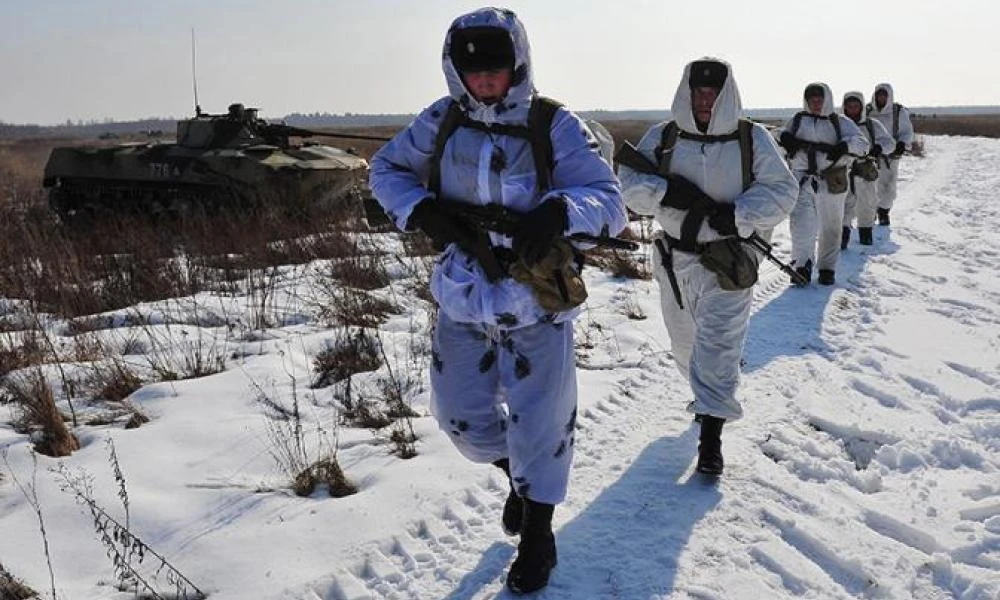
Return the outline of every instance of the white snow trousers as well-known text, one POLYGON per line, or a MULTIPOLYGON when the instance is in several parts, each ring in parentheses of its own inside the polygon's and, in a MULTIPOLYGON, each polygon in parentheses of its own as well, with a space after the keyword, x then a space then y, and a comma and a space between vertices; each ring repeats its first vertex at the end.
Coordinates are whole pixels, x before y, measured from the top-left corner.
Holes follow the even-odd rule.
POLYGON ((432 344, 431 387, 431 409, 441 428, 465 457, 477 463, 489 463, 509 457, 511 475, 518 495, 541 503, 556 504, 565 499, 573 450, 576 418, 577 392, 572 322, 557 323, 545 322, 513 330, 452 321, 442 311, 435 327, 432 344))
POLYGON ((839 256, 846 193, 832 194, 827 191, 826 183, 816 176, 798 174, 800 182, 799 195, 789 219, 791 238, 791 255, 794 266, 804 266, 808 260, 813 262, 814 269, 835 270, 839 256))
POLYGON ((879 177, 877 181, 878 187, 878 200, 877 207, 886 210, 891 209, 897 194, 897 183, 899 167, 899 159, 893 159, 889 158, 887 167, 884 159, 880 161, 879 177))
POLYGON ((853 220, 857 217, 857 228, 872 228, 875 222, 878 197, 878 181, 867 181, 861 177, 851 176, 851 186, 846 196, 843 223, 843 227, 851 227, 853 220))
POLYGON ((740 376, 740 365, 750 312, 753 288, 735 291, 723 290, 719 285, 717 275, 704 267, 695 254, 673 250, 672 255, 673 268, 680 291, 683 308, 678 304, 661 256, 656 254, 654 276, 659 284, 662 312, 671 342, 671 350, 678 369, 690 383, 695 399, 687 409, 696 414, 706 414, 728 420, 740 419, 743 414, 742 406, 736 397, 740 376))

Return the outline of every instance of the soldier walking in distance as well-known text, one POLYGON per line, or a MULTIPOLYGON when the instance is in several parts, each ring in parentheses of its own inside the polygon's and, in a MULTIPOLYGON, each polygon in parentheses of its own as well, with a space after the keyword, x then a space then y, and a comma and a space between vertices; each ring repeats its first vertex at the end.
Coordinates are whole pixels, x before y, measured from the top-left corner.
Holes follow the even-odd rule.
POLYGON ((653 216, 662 229, 653 236, 658 258, 654 272, 660 288, 662 310, 677 367, 690 383, 695 399, 687 406, 701 423, 696 470, 710 475, 722 474, 724 463, 720 445, 723 423, 741 418, 743 410, 736 396, 740 375, 740 363, 760 256, 739 240, 756 233, 769 238, 772 228, 787 217, 794 204, 797 185, 771 135, 762 127, 742 118, 742 105, 730 64, 714 58, 705 58, 686 65, 671 108, 674 121, 659 123, 647 131, 636 148, 656 168, 644 173, 622 164, 619 169, 626 205, 639 215, 653 216))
POLYGON ((808 282, 811 278, 814 264, 818 266, 820 285, 833 285, 835 281, 835 269, 839 257, 845 198, 848 188, 847 164, 852 160, 847 154, 862 155, 869 149, 867 140, 852 120, 839 118, 835 111, 831 92, 826 84, 816 82, 806 86, 803 96, 804 109, 783 125, 780 136, 780 142, 787 152, 791 169, 799 183, 798 199, 790 216, 792 262, 799 274, 808 282))
POLYGON ((460 452, 471 461, 494 464, 506 472, 512 486, 501 518, 505 531, 521 538, 506 583, 515 594, 544 588, 557 561, 555 539, 551 526, 554 505, 564 501, 573 451, 577 395, 572 319, 578 314, 581 288, 578 259, 566 237, 575 234, 619 233, 627 221, 615 174, 599 153, 600 145, 580 118, 562 106, 535 93, 527 35, 519 19, 508 9, 484 8, 454 19, 445 39, 442 63, 450 94, 432 104, 372 158, 370 183, 377 200, 401 230, 422 229, 442 253, 432 273, 431 292, 440 307, 432 341, 431 392, 432 413, 460 452), (474 228, 468 221, 444 209, 447 205, 502 208, 522 215, 513 236, 474 228))
POLYGON ((867 118, 864 114, 864 100, 862 92, 852 91, 844 95, 842 109, 844 116, 855 122, 870 142, 870 150, 866 156, 855 159, 851 166, 849 187, 845 202, 841 246, 841 250, 846 249, 849 243, 852 223, 856 214, 857 220, 859 242, 863 245, 873 245, 873 226, 875 222, 878 193, 877 183, 880 169, 880 161, 886 149, 893 147, 895 142, 883 125, 877 120, 867 118))
POLYGON ((890 225, 889 214, 897 194, 897 184, 900 158, 913 142, 914 133, 909 110, 894 100, 893 87, 888 83, 880 83, 875 88, 872 100, 866 107, 867 118, 879 121, 892 136, 895 143, 891 150, 884 148, 885 153, 882 158, 884 168, 880 169, 878 184, 878 202, 877 213, 879 225, 884 226, 890 225))

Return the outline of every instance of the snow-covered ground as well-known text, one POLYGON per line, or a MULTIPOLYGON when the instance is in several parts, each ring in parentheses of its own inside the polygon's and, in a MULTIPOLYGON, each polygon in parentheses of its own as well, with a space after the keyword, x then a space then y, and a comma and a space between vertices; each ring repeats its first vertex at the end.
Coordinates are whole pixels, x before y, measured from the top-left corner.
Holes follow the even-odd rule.
MULTIPOLYGON (((744 367, 745 420, 726 425, 722 438, 727 471, 717 483, 693 473, 697 431, 685 409, 691 392, 673 366, 654 283, 617 280, 591 269, 587 310, 576 324, 579 361, 580 415, 569 499, 555 511, 560 563, 541 599, 708 599, 855 598, 986 600, 1000 598, 1000 276, 1000 140, 928 137, 926 158, 905 158, 892 228, 877 228, 874 247, 851 245, 841 258, 835 287, 788 288, 787 278, 765 262, 755 297, 744 367)), ((307 390, 312 359, 332 335, 308 315, 280 328, 226 342, 227 371, 204 378, 145 386, 131 397, 153 420, 137 429, 95 425, 78 430, 84 448, 60 462, 94 475, 96 500, 114 514, 121 513, 104 440, 112 437, 129 490, 131 530, 214 599, 354 600, 364 598, 462 599, 507 598, 502 584, 517 541, 504 536, 498 524, 506 484, 498 470, 464 462, 428 415, 414 420, 419 455, 406 461, 391 454, 385 437, 341 426, 339 460, 360 493, 334 500, 321 491, 302 499, 281 486, 260 393, 287 405, 297 395, 310 421, 333 422, 330 390, 307 390)), ((61 461, 39 457, 37 490, 48 533, 57 590, 62 599, 131 598, 109 585, 115 578, 89 518, 47 469, 61 461)), ((47 590, 49 578, 35 515, 8 475, 0 483, 0 563, 37 590, 47 590)), ((383 338, 398 371, 423 368, 411 353, 425 347, 427 308, 410 293, 395 293, 407 311, 382 326, 383 338)), ((20 481, 31 481, 29 442, 5 423, 0 440, 20 481)), ((413 392, 413 408, 427 414, 427 391, 413 392)), ((788 248, 787 224, 774 236, 783 254, 788 248)))

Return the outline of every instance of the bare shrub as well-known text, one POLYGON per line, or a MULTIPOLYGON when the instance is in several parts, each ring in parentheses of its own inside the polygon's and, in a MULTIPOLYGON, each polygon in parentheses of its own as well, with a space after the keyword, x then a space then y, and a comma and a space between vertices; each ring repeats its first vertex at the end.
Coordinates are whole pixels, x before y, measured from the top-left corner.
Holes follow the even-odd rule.
POLYGON ((398 307, 386 300, 377 297, 366 291, 345 288, 332 290, 328 303, 320 308, 320 317, 333 325, 350 326, 373 328, 377 327, 391 315, 398 312, 398 307))
POLYGON ((313 371, 317 375, 310 387, 314 388, 322 388, 343 380, 357 373, 377 370, 381 364, 376 340, 366 333, 364 329, 359 329, 353 334, 345 327, 339 331, 337 337, 331 346, 319 352, 313 359, 313 371))
POLYGON ((332 419, 332 433, 317 423, 316 432, 316 443, 312 445, 306 440, 295 377, 289 375, 292 385, 292 402, 290 408, 285 408, 280 402, 269 396, 258 383, 252 382, 258 393, 258 401, 269 410, 267 432, 270 444, 269 451, 280 469, 288 477, 291 489, 299 496, 311 495, 319 483, 327 484, 330 496, 341 497, 356 493, 357 489, 347 478, 339 464, 337 457, 338 443, 338 415, 332 419))
POLYGON ((299 496, 308 496, 312 494, 318 484, 325 484, 331 497, 340 498, 355 494, 359 489, 347 478, 335 457, 328 457, 314 463, 295 477, 293 484, 293 491, 299 496))
POLYGON ((28 587, 12 575, 0 563, 0 600, 26 600, 39 597, 38 593, 28 587))
POLYGON ((330 270, 330 276, 335 279, 350 287, 363 290, 373 290, 387 286, 390 282, 388 274, 379 256, 368 254, 358 254, 340 259, 331 263, 330 270))
POLYGON ((91 368, 87 383, 93 391, 94 400, 105 400, 111 402, 122 402, 129 396, 143 385, 143 381, 130 366, 118 358, 113 358, 94 364, 91 368))
POLYGON ((153 328, 149 321, 140 315, 132 317, 141 323, 141 327, 150 343, 149 352, 144 356, 150 368, 161 381, 172 381, 197 378, 221 372, 226 368, 226 350, 225 343, 220 343, 214 336, 208 335, 199 327, 195 327, 195 334, 191 335, 186 327, 179 328, 168 326, 162 331, 153 328))
POLYGON ((129 504, 125 486, 125 481, 112 446, 111 462, 119 488, 119 497, 124 504, 126 517, 123 523, 98 504, 93 496, 93 478, 84 471, 72 473, 62 463, 54 472, 61 477, 61 491, 72 494, 78 503, 86 507, 90 515, 96 532, 112 564, 119 589, 123 591, 134 591, 137 596, 159 599, 170 597, 180 600, 202 600, 207 596, 175 567, 143 541, 132 531, 128 523, 129 504), (162 576, 166 583, 160 581, 162 576))
POLYGON ((36 452, 53 457, 67 456, 80 448, 79 440, 67 428, 62 414, 56 405, 52 390, 40 369, 33 370, 18 377, 4 380, 2 391, 2 403, 11 404, 20 412, 15 426, 22 432, 34 434, 34 448, 36 452))
POLYGON ((41 337, 35 329, 29 329, 16 336, 9 332, 0 335, 0 377, 14 371, 28 367, 38 366, 48 361, 48 354, 43 345, 41 337))
POLYGON ((612 276, 620 278, 647 280, 651 279, 652 275, 645 254, 639 255, 629 252, 612 249, 594 249, 586 253, 586 264, 595 266, 609 272, 612 276))

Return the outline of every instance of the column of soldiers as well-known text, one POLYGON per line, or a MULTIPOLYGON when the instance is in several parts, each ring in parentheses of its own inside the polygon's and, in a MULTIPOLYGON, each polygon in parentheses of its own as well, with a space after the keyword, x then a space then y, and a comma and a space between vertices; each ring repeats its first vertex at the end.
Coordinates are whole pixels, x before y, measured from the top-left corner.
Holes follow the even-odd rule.
POLYGON ((821 284, 832 284, 844 227, 857 215, 861 243, 870 243, 874 214, 886 225, 895 192, 898 158, 913 139, 907 111, 892 102, 892 87, 881 83, 865 116, 859 92, 844 95, 844 119, 834 112, 832 94, 823 82, 806 86, 801 111, 780 129, 780 146, 765 127, 745 119, 732 65, 713 57, 694 60, 685 67, 672 102, 673 120, 652 126, 634 149, 632 167, 621 161, 617 177, 602 150, 602 141, 578 115, 536 92, 527 33, 512 10, 485 7, 456 18, 446 33, 441 60, 449 93, 432 103, 373 157, 369 183, 380 205, 402 231, 424 231, 440 253, 429 286, 439 309, 432 340, 431 409, 440 426, 465 458, 499 468, 510 485, 500 521, 505 532, 520 539, 506 582, 512 593, 528 593, 545 587, 558 560, 552 522, 554 507, 565 499, 575 439, 577 392, 572 322, 586 298, 579 239, 599 244, 626 228, 628 209, 657 219, 655 277, 660 286, 662 310, 676 363, 694 393, 688 408, 700 428, 696 471, 715 477, 723 472, 721 433, 725 422, 739 419, 744 412, 737 395, 741 358, 761 252, 747 240, 766 244, 774 227, 791 216, 793 265, 801 281, 809 282, 815 264, 821 284), (501 216, 506 226, 484 225, 483 212, 501 216))
POLYGON ((852 230, 851 226, 856 217, 860 245, 872 245, 876 215, 880 226, 889 226, 889 215, 895 198, 899 159, 913 143, 913 129, 908 109, 893 101, 893 89, 889 83, 881 83, 876 86, 872 102, 865 106, 862 92, 850 91, 843 96, 841 114, 834 112, 832 95, 827 85, 818 82, 807 85, 804 91, 804 108, 780 128, 780 144, 786 151, 790 166, 800 185, 798 200, 790 218, 793 265, 800 276, 797 285, 807 285, 811 279, 814 266, 818 269, 818 281, 822 286, 835 284, 835 269, 840 251, 848 247, 852 230))

